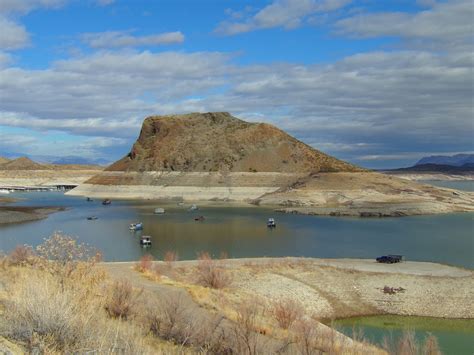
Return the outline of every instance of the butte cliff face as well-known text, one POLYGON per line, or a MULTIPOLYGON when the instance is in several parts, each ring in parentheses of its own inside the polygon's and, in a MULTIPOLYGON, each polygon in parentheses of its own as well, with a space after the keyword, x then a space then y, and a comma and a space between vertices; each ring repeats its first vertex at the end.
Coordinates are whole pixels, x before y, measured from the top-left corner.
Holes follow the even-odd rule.
POLYGON ((205 172, 262 172, 299 173, 349 171, 360 171, 357 167, 334 158, 314 149, 273 126, 265 123, 249 123, 222 112, 216 113, 196 113, 167 116, 152 116, 145 119, 139 137, 129 154, 109 167, 107 171, 132 171, 136 172, 157 171, 205 172))

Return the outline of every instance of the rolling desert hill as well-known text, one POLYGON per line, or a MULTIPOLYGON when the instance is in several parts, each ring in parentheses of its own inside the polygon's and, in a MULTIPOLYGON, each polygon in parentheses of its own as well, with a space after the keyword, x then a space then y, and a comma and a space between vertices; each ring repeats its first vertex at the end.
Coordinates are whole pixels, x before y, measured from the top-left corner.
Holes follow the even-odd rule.
POLYGON ((77 185, 87 180, 101 171, 103 167, 95 165, 63 164, 49 164, 36 162, 26 157, 22 157, 12 160, 0 157, 0 187, 17 186, 40 186, 63 185, 77 185))
POLYGON ((325 154, 290 136, 281 130, 269 124, 245 122, 228 114, 229 113, 195 113, 183 115, 153 116, 145 119, 139 136, 129 154, 67 194, 103 198, 134 199, 150 199, 174 201, 198 201, 202 204, 229 203, 250 204, 276 208, 284 212, 331 215, 370 216, 392 216, 474 210, 474 196, 470 193, 432 187, 365 170, 325 154))
POLYGON ((359 171, 363 170, 320 152, 271 125, 263 123, 249 123, 234 117, 224 111, 214 113, 196 113, 168 116, 153 116, 145 119, 138 139, 127 156, 108 167, 107 171, 171 171, 194 172, 278 172, 282 173, 305 172, 359 171))

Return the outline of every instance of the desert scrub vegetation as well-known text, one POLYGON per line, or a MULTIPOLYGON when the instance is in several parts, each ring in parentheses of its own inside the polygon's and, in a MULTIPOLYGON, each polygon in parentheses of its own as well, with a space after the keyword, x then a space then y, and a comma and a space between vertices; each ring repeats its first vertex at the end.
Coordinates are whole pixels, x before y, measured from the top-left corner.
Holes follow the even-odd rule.
POLYGON ((79 244, 71 237, 56 233, 35 250, 28 248, 28 253, 15 249, 6 259, 2 273, 2 281, 6 280, 5 291, 2 295, 1 304, 3 311, 0 315, 0 335, 22 345, 27 352, 38 353, 131 353, 144 348, 143 341, 138 328, 110 318, 105 311, 104 298, 104 287, 106 276, 102 269, 97 265, 97 254, 84 245, 79 244))

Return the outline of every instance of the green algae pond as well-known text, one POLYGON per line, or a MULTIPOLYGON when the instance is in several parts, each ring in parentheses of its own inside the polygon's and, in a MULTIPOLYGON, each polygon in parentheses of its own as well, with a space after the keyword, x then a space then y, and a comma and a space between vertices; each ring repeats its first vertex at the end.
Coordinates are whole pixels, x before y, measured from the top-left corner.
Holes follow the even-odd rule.
POLYGON ((355 317, 337 320, 332 323, 339 331, 349 336, 356 334, 362 335, 367 341, 380 346, 383 342, 385 337, 391 344, 396 344, 402 335, 404 331, 413 331, 419 344, 423 344, 426 338, 430 333, 437 338, 441 352, 446 355, 470 355, 474 354, 474 319, 445 319, 424 317, 384 315, 380 316, 355 317))

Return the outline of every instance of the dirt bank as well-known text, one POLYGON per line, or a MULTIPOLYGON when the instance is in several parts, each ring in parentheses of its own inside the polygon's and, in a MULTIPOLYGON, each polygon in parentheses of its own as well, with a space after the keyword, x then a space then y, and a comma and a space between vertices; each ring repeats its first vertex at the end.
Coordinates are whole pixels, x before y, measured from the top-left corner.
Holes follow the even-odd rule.
POLYGON ((0 206, 0 224, 19 223, 37 220, 47 218, 48 215, 52 213, 64 210, 64 207, 45 207, 5 206, 0 206))

